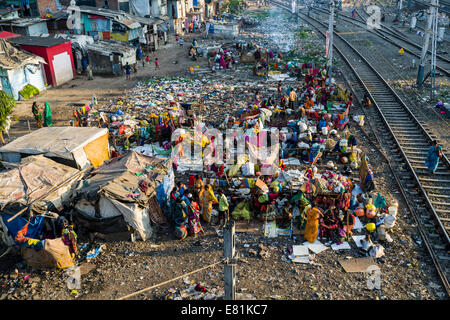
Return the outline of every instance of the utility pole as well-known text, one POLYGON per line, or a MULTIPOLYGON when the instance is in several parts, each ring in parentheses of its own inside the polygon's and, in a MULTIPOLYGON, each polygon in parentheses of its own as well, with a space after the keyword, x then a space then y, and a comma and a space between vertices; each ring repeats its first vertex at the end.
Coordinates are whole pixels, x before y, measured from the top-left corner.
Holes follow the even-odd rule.
POLYGON ((432 1, 430 7, 431 8, 427 11, 428 17, 427 24, 425 32, 425 37, 423 46, 421 54, 421 58, 419 66, 418 74, 417 79, 417 84, 419 88, 421 87, 423 82, 424 76, 424 72, 426 60, 426 57, 430 40, 430 36, 431 36, 433 32, 432 28, 433 24, 433 18, 435 15, 435 11, 437 17, 437 14, 438 0, 430 0, 432 1))
POLYGON ((433 18, 432 39, 432 43, 431 64, 431 71, 430 69, 431 82, 430 91, 431 89, 430 99, 434 98, 435 81, 436 65, 436 57, 438 29, 438 0, 436 0, 436 6, 434 7, 433 18))
POLYGON ((327 74, 329 78, 331 84, 332 68, 333 48, 333 44, 334 22, 334 13, 335 5, 333 0, 331 0, 329 4, 330 6, 329 26, 327 34, 327 74))
POLYGON ((224 229, 224 256, 226 260, 224 268, 225 296, 225 300, 235 300, 235 293, 236 289, 235 278, 236 274, 235 247, 235 224, 234 220, 230 219, 224 229))

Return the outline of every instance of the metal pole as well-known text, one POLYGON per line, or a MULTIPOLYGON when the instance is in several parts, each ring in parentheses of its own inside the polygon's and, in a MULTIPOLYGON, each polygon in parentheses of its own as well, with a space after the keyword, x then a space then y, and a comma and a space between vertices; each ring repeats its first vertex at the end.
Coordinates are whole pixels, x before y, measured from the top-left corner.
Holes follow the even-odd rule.
POLYGON ((437 43, 438 21, 438 0, 436 0, 436 4, 432 7, 433 13, 433 23, 432 44, 431 65, 431 85, 430 87, 431 91, 430 98, 433 99, 434 97, 435 82, 436 62, 436 53, 437 43))
POLYGON ((425 37, 423 46, 421 54, 421 58, 419 66, 418 74, 417 79, 417 84, 419 88, 422 86, 423 79, 426 60, 426 56, 428 49, 431 34, 432 30, 433 14, 433 7, 431 6, 435 5, 437 0, 432 0, 432 4, 427 12, 428 16, 427 25, 425 32, 425 37))
POLYGON ((330 1, 330 14, 329 19, 328 38, 328 42, 327 63, 327 74, 329 78, 329 80, 331 84, 332 68, 333 48, 333 42, 334 22, 334 10, 335 4, 334 6, 334 1, 330 1))
POLYGON ((224 256, 226 260, 224 268, 225 294, 225 300, 235 300, 235 290, 236 292, 235 277, 236 273, 234 260, 235 256, 235 225, 234 220, 230 219, 224 229, 224 256))

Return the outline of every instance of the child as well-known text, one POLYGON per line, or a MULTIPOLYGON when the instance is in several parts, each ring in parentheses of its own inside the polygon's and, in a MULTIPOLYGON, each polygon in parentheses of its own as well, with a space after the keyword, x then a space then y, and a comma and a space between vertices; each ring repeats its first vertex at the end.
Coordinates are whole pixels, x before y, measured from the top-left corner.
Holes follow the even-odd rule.
POLYGON ((150 59, 148 55, 146 58, 146 62, 149 63, 150 63, 150 59))
POLYGON ((219 226, 223 217, 224 221, 223 227, 224 226, 226 225, 228 221, 229 209, 229 205, 226 197, 223 192, 223 190, 219 189, 218 194, 219 192, 219 222, 218 220, 219 226))
POLYGON ((159 67, 159 63, 158 58, 155 58, 155 70, 159 67))

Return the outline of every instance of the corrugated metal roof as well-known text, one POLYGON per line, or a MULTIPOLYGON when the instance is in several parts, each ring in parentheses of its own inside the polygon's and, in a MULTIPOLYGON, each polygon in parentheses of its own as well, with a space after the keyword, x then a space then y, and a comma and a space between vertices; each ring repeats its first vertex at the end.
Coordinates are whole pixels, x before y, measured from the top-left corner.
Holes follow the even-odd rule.
POLYGON ((25 27, 33 25, 39 23, 44 23, 49 19, 33 18, 18 18, 20 19, 4 20, 0 20, 0 25, 10 25, 18 27, 25 27))
POLYGON ((87 49, 106 54, 117 53, 122 54, 127 51, 132 51, 136 50, 125 43, 124 43, 120 41, 115 41, 109 40, 111 41, 99 41, 93 44, 87 44, 86 47, 87 49))
POLYGON ((14 38, 8 40, 13 44, 22 45, 36 46, 43 47, 50 47, 64 43, 70 41, 62 38, 45 37, 29 36, 22 36, 14 38))

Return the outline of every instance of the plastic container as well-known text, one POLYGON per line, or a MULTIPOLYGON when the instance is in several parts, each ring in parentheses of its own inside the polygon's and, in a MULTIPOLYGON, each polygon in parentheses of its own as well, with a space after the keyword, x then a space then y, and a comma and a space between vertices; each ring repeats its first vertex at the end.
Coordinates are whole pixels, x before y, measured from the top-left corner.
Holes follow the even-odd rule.
POLYGON ((395 217, 396 217, 398 210, 399 209, 395 206, 391 206, 387 208, 389 209, 388 210, 389 214, 395 217))
POLYGON ((376 212, 375 210, 371 208, 372 209, 368 209, 366 212, 366 217, 370 219, 374 218, 376 216, 376 212))
POLYGON ((389 202, 389 206, 393 206, 398 208, 399 205, 398 204, 397 200, 394 199, 389 202))
POLYGON ((322 134, 326 136, 327 134, 328 136, 328 128, 326 127, 322 127, 322 134))
POLYGON ((363 217, 364 215, 364 209, 360 207, 358 207, 357 209, 356 207, 355 213, 357 217, 363 217))

